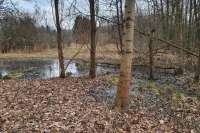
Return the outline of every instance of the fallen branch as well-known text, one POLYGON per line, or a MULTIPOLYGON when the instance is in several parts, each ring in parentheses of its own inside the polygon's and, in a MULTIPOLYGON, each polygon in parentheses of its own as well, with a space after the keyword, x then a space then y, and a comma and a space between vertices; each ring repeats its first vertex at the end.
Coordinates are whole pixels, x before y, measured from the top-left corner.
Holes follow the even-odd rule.
MULTIPOLYGON (((166 69, 177 69, 180 67, 178 66, 155 66, 155 68, 166 69)), ((105 62, 104 63, 100 63, 96 64, 99 66, 106 65, 110 66, 109 65, 115 66, 113 65, 117 66, 121 65, 118 63, 111 63, 105 62)), ((132 67, 149 67, 149 65, 145 64, 132 64, 132 67)))

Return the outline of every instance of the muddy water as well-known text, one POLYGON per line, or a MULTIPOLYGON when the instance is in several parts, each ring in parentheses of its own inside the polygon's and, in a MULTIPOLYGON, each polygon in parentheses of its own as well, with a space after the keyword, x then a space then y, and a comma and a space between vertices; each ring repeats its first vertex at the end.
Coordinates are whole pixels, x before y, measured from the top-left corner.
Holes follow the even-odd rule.
MULTIPOLYGON (((58 59, 30 59, 16 60, 0 59, 0 79, 1 79, 6 75, 12 73, 21 73, 24 75, 19 78, 20 79, 31 79, 40 78, 44 79, 47 78, 58 77, 59 75, 60 70, 59 69, 59 63, 58 59)), ((84 62, 76 60, 70 63, 66 71, 66 73, 70 72, 72 74, 71 77, 79 77, 83 76, 88 75, 89 71, 89 63, 84 62)), ((97 67, 97 74, 104 74, 108 72, 114 72, 116 71, 116 67, 114 67, 104 66, 99 64, 97 67)), ((65 60, 65 64, 68 64, 66 63, 70 60, 65 60)))

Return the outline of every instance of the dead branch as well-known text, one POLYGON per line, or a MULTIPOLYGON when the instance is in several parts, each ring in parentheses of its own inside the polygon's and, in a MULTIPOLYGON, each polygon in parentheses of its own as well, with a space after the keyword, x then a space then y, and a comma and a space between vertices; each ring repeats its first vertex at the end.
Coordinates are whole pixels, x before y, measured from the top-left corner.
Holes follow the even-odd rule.
MULTIPOLYGON (((171 46, 179 49, 194 56, 198 57, 198 55, 193 53, 192 52, 181 47, 170 43, 170 42, 167 41, 156 37, 154 37, 154 38, 167 44, 171 46)), ((143 33, 135 29, 134 28, 135 31, 141 34, 149 37, 151 35, 144 33, 143 33)))
POLYGON ((77 52, 69 61, 66 65, 64 70, 66 71, 66 70, 69 65, 80 52, 82 48, 84 45, 83 43, 80 48, 77 52))

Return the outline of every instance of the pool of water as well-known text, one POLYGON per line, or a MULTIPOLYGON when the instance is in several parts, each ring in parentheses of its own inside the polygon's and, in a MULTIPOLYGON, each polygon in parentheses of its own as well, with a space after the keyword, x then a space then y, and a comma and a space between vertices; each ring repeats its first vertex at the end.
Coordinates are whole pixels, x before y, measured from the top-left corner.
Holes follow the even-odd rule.
MULTIPOLYGON (((43 79, 47 78, 58 77, 60 72, 59 63, 58 59, 25 59, 21 60, 7 59, 0 59, 0 79, 3 79, 4 76, 11 73, 23 73, 23 76, 20 77, 20 79, 30 79, 41 78, 43 79)), ((77 60, 70 63, 66 71, 66 73, 70 72, 72 74, 71 77, 79 77, 83 76, 88 75, 89 71, 89 63, 84 62, 77 60)), ((104 65, 99 65, 101 64, 97 65, 97 74, 104 74, 111 71, 114 72, 119 69, 117 68, 112 66, 104 65)), ((69 60, 65 60, 65 64, 67 64, 69 60)))

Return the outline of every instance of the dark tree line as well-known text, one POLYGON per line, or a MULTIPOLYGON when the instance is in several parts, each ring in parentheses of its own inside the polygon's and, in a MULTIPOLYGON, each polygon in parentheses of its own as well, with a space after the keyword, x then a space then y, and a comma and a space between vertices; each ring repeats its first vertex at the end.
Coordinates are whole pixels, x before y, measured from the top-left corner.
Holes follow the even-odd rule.
POLYGON ((0 44, 2 53, 6 53, 11 51, 9 50, 12 50, 17 51, 15 50, 20 49, 23 51, 24 49, 28 49, 29 51, 33 50, 35 44, 37 43, 38 39, 38 34, 37 29, 35 25, 35 20, 28 15, 26 14, 23 15, 23 17, 19 16, 15 16, 7 14, 0 20, 1 30, 1 39, 0 44))
MULTIPOLYGON (((17 52, 20 51, 29 51, 27 52, 36 51, 40 51, 47 48, 55 48, 57 47, 56 38, 56 30, 53 29, 47 25, 43 26, 38 26, 38 25, 35 18, 31 15, 27 13, 23 14, 17 15, 10 14, 7 14, 3 16, 0 20, 0 27, 1 25, 0 32, 0 48, 2 53, 7 53, 11 51, 17 52)), ((68 46, 71 41, 71 38, 72 32, 71 30, 63 30, 63 36, 62 34, 64 44, 68 46), (65 36, 69 37, 67 38, 67 40, 65 36)))

